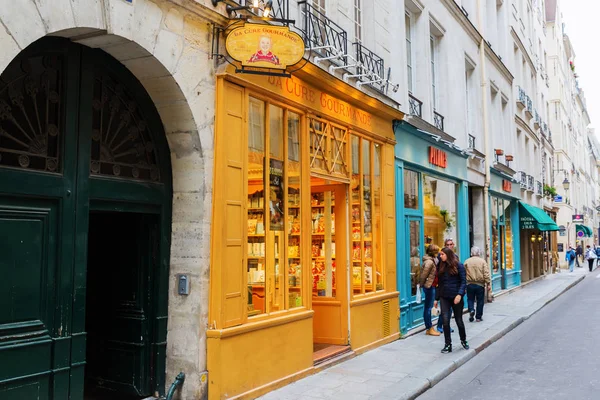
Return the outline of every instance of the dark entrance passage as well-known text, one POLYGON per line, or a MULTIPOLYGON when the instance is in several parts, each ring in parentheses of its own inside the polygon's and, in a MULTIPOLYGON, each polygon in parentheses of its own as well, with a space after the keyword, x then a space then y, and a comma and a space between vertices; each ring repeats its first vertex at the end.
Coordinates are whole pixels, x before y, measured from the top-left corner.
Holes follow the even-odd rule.
POLYGON ((155 107, 139 81, 122 65, 102 51, 74 44, 63 38, 44 38, 25 49, 0 75, 0 244, 0 399, 74 400, 97 399, 143 398, 156 393, 164 394, 172 188, 169 151, 162 125, 155 107))
POLYGON ((148 314, 152 307, 149 301, 153 280, 152 272, 155 268, 158 243, 158 223, 156 215, 132 213, 92 212, 89 221, 87 285, 86 320, 87 341, 85 383, 86 399, 114 399, 116 393, 132 395, 131 400, 152 394, 147 372, 151 365, 150 335, 152 322, 148 314))

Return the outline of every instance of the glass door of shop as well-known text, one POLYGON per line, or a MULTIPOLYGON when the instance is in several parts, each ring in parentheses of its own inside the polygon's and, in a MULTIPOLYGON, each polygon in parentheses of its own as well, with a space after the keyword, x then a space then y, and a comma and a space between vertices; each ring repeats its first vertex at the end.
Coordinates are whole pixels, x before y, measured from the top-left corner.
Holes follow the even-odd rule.
POLYGON ((341 351, 345 351, 348 343, 347 330, 347 280, 346 259, 348 235, 347 230, 347 186, 338 184, 334 185, 320 184, 319 180, 314 179, 311 191, 311 259, 312 293, 312 307, 314 311, 313 334, 315 360, 330 357, 332 353, 337 354, 341 351))
POLYGON ((405 239, 406 246, 405 258, 408 268, 404 268, 403 289, 401 292, 407 293, 407 296, 402 298, 403 303, 410 306, 404 316, 405 320, 401 321, 403 328, 407 330, 419 325, 423 322, 423 303, 416 304, 417 286, 419 281, 423 250, 423 226, 421 217, 405 217, 405 239))

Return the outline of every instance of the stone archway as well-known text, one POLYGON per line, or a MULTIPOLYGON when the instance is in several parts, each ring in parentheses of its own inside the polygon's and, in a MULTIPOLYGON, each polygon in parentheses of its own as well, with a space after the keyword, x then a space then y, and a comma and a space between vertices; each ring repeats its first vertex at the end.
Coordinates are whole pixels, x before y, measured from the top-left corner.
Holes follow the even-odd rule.
POLYGON ((182 398, 199 398, 205 391, 206 352, 205 345, 205 327, 208 323, 208 297, 210 222, 210 213, 212 202, 213 127, 215 82, 213 68, 208 59, 209 47, 209 27, 206 20, 168 1, 133 0, 133 4, 123 0, 41 0, 34 2, 24 2, 0 10, 0 43, 5 51, 0 56, 0 72, 28 45, 44 36, 60 36, 90 47, 102 49, 126 66, 140 81, 152 99, 161 118, 171 153, 173 190, 171 249, 169 288, 169 314, 167 344, 167 382, 171 382, 179 371, 184 371, 187 376, 182 398), (176 296, 175 278, 178 273, 187 273, 191 279, 191 292, 189 296, 176 296))

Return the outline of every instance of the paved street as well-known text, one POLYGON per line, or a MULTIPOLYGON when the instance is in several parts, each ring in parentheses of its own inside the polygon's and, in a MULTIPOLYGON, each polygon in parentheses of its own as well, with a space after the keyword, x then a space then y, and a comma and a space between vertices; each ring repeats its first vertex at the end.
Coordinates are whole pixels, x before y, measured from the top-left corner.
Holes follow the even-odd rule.
POLYGON ((540 398, 551 399, 558 391, 549 384, 558 384, 581 391, 585 396, 570 396, 579 399, 585 398, 596 385, 594 358, 588 355, 594 335, 600 333, 600 325, 595 324, 593 304, 600 304, 600 279, 595 279, 597 272, 589 274, 590 279, 580 282, 587 274, 587 268, 581 268, 572 273, 562 272, 532 283, 499 298, 485 307, 483 323, 470 323, 465 319, 471 350, 466 351, 460 346, 457 332, 453 334, 454 352, 446 355, 440 353, 444 336, 436 337, 427 336, 422 332, 363 354, 263 396, 263 400, 284 400, 345 399, 370 400, 413 399, 433 386, 421 399, 473 399, 540 398), (530 335, 522 344, 518 339, 510 350, 497 350, 511 340, 502 338, 511 331, 510 339, 520 332, 530 335), (498 368, 488 367, 494 360, 493 354, 501 357, 505 352, 507 357, 498 368), (557 301, 533 319, 521 324, 558 296, 557 301), (533 382, 539 382, 540 389, 531 393, 526 387, 533 382), (480 371, 483 378, 483 387, 475 379, 480 371), (553 315, 562 315, 555 321, 549 321, 553 315), (477 367, 472 371, 468 366, 476 363, 477 367), (518 389, 527 390, 517 395, 518 389), (464 368, 458 368, 472 359, 464 368), (453 372, 445 381, 439 382, 453 372))
POLYGON ((418 399, 422 400, 495 399, 527 400, 540 399, 600 399, 600 352, 596 343, 600 335, 600 274, 595 270, 586 280, 561 297, 476 357, 464 365, 418 399))

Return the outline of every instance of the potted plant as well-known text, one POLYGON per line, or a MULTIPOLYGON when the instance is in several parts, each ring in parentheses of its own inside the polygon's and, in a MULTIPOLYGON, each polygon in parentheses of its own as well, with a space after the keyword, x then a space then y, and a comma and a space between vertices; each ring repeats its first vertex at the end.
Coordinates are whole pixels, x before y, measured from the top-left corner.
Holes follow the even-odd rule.
POLYGON ((546 185, 544 185, 543 192, 544 190, 544 195, 549 198, 554 198, 557 194, 556 188, 552 186, 546 185))

